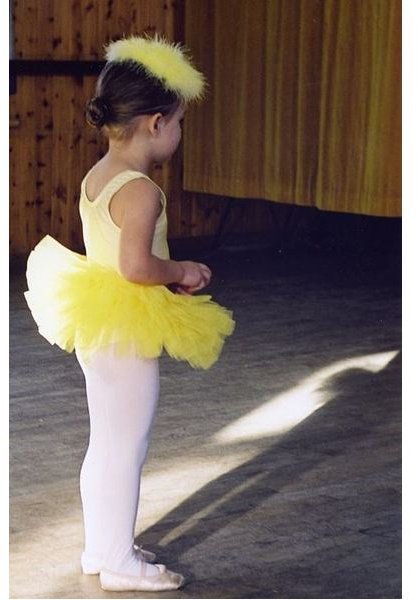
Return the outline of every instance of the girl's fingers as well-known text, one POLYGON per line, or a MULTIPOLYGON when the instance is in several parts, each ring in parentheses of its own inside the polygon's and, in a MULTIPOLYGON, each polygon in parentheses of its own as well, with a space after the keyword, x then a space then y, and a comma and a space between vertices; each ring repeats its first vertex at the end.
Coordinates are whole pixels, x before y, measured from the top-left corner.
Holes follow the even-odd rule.
POLYGON ((210 268, 206 265, 201 263, 199 263, 202 268, 203 271, 210 277, 212 273, 211 272, 210 268))
POLYGON ((210 270, 208 269, 203 270, 202 268, 202 276, 206 282, 207 283, 210 281, 212 274, 210 270))
POLYGON ((207 286, 210 281, 211 277, 211 273, 210 269, 206 268, 204 269, 205 265, 201 265, 202 267, 200 279, 199 283, 195 285, 184 286, 178 286, 178 291, 183 294, 190 295, 199 290, 207 286))

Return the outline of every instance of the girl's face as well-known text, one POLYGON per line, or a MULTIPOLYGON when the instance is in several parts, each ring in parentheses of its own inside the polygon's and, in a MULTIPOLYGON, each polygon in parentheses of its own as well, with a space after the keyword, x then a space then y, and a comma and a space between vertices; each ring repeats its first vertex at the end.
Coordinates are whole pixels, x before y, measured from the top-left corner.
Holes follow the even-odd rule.
POLYGON ((181 104, 173 114, 160 117, 156 123, 156 125, 159 129, 159 133, 155 140, 154 148, 157 155, 156 157, 158 161, 164 161, 169 159, 175 152, 181 140, 182 134, 182 122, 186 108, 184 104, 181 104))

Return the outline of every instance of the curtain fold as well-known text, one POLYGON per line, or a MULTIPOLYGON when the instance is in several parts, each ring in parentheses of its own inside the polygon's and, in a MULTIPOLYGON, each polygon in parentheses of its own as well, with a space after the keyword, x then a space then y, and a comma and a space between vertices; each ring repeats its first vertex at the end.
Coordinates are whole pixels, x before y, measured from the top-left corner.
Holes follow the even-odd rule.
POLYGON ((185 39, 197 64, 206 74, 210 88, 205 102, 190 109, 185 125, 183 185, 185 190, 242 198, 261 198, 277 202, 313 206, 326 210, 384 216, 401 216, 400 54, 401 5, 399 0, 227 0, 185 0, 185 39))

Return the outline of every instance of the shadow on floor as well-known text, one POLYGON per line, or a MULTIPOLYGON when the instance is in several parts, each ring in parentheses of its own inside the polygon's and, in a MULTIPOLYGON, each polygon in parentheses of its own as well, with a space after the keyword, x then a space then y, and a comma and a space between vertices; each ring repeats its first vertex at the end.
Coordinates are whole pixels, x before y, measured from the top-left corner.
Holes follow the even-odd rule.
MULTIPOLYGON (((400 491, 391 481, 393 473, 383 471, 376 474, 366 502, 367 492, 361 479, 370 475, 374 456, 367 457, 367 443, 363 458, 366 465, 370 459, 370 469, 359 469, 359 480, 352 479, 356 464, 350 465, 350 460, 357 461, 363 444, 375 435, 385 435, 385 426, 401 422, 399 397, 388 392, 387 381, 400 381, 401 358, 399 354, 382 372, 375 374, 355 369, 335 378, 331 383, 333 399, 260 455, 208 484, 165 516, 163 520, 142 533, 141 544, 157 548, 159 558, 192 577, 181 560, 173 566, 172 559, 183 555, 262 504, 274 505, 274 498, 289 485, 314 470, 321 471, 321 464, 330 458, 346 458, 348 478, 352 485, 348 494, 343 481, 347 473, 341 472, 341 486, 333 485, 326 489, 326 479, 321 483, 325 488, 318 497, 314 494, 302 494, 303 514, 288 515, 289 521, 301 519, 307 527, 317 519, 327 519, 332 525, 331 536, 335 536, 335 547, 319 553, 314 539, 307 540, 305 555, 292 558, 292 534, 288 524, 269 522, 269 530, 285 533, 289 552, 285 561, 274 558, 274 540, 257 540, 258 550, 251 543, 235 549, 237 557, 226 556, 222 550, 212 556, 213 570, 225 560, 230 560, 240 570, 240 563, 251 564, 253 555, 263 547, 273 552, 265 564, 257 562, 257 579, 263 572, 270 573, 264 584, 260 581, 259 595, 244 597, 263 597, 310 598, 308 590, 311 585, 320 583, 321 598, 400 598, 400 579, 401 575, 400 516, 401 504, 400 491), (196 519, 187 532, 158 550, 158 542, 180 523, 193 518, 203 509, 207 513, 203 519, 196 519), (293 464, 277 467, 277 457, 282 451, 295 454, 293 464), (352 543, 341 551, 337 537, 343 533, 355 534, 352 543), (280 590, 280 596, 269 595, 276 585, 280 590), (350 557, 349 567, 345 568, 346 557, 350 557), (217 505, 212 511, 209 507, 215 500, 217 505), (355 486, 359 486, 357 499, 355 486)), ((400 441, 398 435, 388 440, 385 467, 400 477, 400 441)), ((251 570, 246 570, 245 578, 251 577, 251 570)), ((268 512, 269 518, 274 520, 274 514, 268 512)))

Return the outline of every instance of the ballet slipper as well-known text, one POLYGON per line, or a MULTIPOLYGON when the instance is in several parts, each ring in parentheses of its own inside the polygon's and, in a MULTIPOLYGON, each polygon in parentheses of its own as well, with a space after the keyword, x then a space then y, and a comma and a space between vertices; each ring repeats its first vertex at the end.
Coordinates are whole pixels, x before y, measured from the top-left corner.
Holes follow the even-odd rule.
POLYGON ((125 575, 111 571, 107 569, 102 569, 99 576, 101 588, 108 591, 166 591, 178 589, 185 583, 185 578, 180 574, 168 570, 164 564, 154 564, 160 572, 158 575, 152 575, 146 576, 145 573, 147 563, 141 561, 139 576, 125 575))
MULTIPOLYGON (((84 575, 99 575, 101 567, 94 559, 89 561, 85 557, 83 552, 81 559, 81 568, 84 575)), ((156 559, 156 554, 150 551, 143 549, 142 546, 138 546, 134 543, 134 549, 138 556, 142 561, 150 563, 154 563, 156 559)))

